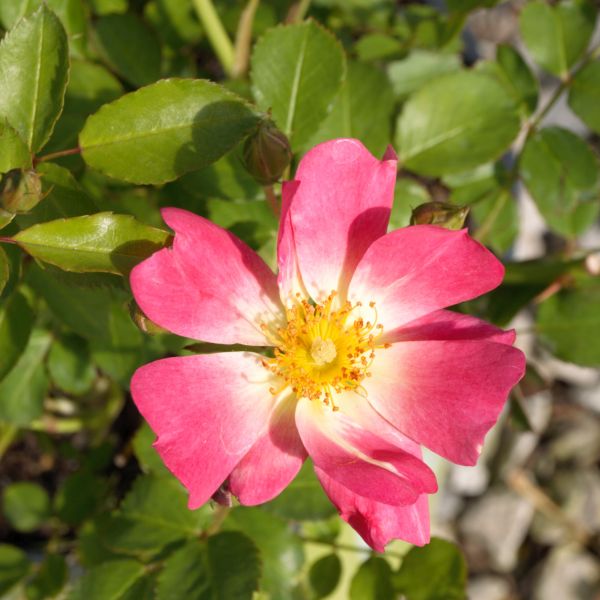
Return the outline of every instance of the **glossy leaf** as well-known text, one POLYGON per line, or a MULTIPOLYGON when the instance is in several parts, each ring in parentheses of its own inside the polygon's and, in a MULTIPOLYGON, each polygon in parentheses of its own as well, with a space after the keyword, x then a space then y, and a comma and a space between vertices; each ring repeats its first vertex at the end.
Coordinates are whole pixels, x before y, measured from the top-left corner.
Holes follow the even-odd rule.
POLYGON ((50 509, 50 502, 47 491, 38 484, 31 482, 18 482, 9 485, 4 488, 2 496, 2 504, 4 516, 13 528, 21 532, 32 532, 39 528, 49 515, 50 509))
POLYGON ((161 50, 159 42, 154 32, 135 15, 129 13, 125 14, 111 14, 100 18, 95 24, 95 34, 99 44, 101 54, 109 65, 121 76, 135 86, 143 86, 154 82, 160 77, 161 59, 161 50))
POLYGON ((25 143, 16 131, 6 122, 0 121, 0 175, 14 169, 30 168, 31 164, 31 156, 25 143))
POLYGON ((600 133, 600 60, 596 60, 588 64, 575 75, 571 83, 569 95, 569 105, 574 112, 596 133, 600 133))
POLYGON ((13 367, 26 347, 31 332, 33 320, 33 313, 27 300, 21 293, 15 292, 0 306, 0 382, 13 367))
POLYGON ((0 383, 0 420, 17 425, 26 425, 41 416, 43 412, 43 401, 49 384, 43 362, 51 342, 51 337, 48 332, 40 330, 34 330, 24 351, 13 368, 0 383))
POLYGON ((110 213, 99 213, 94 215, 62 219, 36 225, 15 235, 13 239, 26 251, 36 258, 54 265, 68 271, 79 272, 105 272, 117 274, 127 274, 139 262, 166 245, 172 237, 168 232, 141 224, 129 215, 117 215, 110 213))
POLYGON ((259 118, 242 99, 220 86, 205 80, 182 80, 172 79, 158 82, 127 95, 103 107, 88 119, 80 136, 83 157, 90 166, 112 177, 135 183, 162 183, 175 179, 186 172, 202 168, 217 160, 235 146, 255 127, 259 118))
POLYGON ((529 51, 537 63, 548 71, 556 75, 565 75, 569 69, 582 55, 586 49, 594 29, 596 15, 596 11, 592 3, 587 0, 564 0, 553 6, 540 0, 536 0, 524 6, 520 16, 520 28, 522 36, 529 51))
POLYGON ((260 108, 271 111, 278 128, 288 136, 293 150, 301 147, 309 140, 312 133, 327 115, 331 104, 342 83, 345 72, 345 60, 341 46, 331 34, 311 20, 303 23, 277 27, 267 32, 255 46, 251 61, 251 70, 254 94, 260 108))
POLYGON ((260 562, 257 550, 251 540, 244 535, 237 532, 223 532, 208 538, 206 542, 192 541, 173 553, 165 562, 165 567, 159 576, 156 596, 156 600, 169 600, 175 598, 185 598, 189 600, 251 600, 258 587, 260 572, 260 562))
POLYGON ((494 159, 507 149, 519 130, 519 120, 517 104, 500 83, 481 73, 464 71, 438 78, 425 86, 407 101, 398 121, 397 144, 400 159, 405 167, 425 175, 436 176, 463 171, 494 159))
POLYGON ((403 559, 400 569, 394 578, 395 589, 412 600, 466 600, 466 584, 467 570, 465 560, 458 548, 452 543, 441 539, 433 538, 429 544, 421 548, 413 547, 403 559))
POLYGON ((392 584, 392 570, 388 562, 382 558, 374 556, 363 563, 352 578, 350 589, 350 600, 387 600, 395 595, 392 584))
POLYGON ((587 144, 579 137, 567 130, 556 127, 549 127, 539 131, 530 138, 526 144, 520 160, 520 172, 524 182, 550 228, 565 236, 573 236, 579 234, 592 224, 599 210, 598 203, 600 181, 598 160, 587 144))
POLYGON ((348 66, 347 76, 329 114, 323 122, 309 144, 310 148, 320 142, 339 137, 353 137, 361 140, 372 153, 381 157, 391 141, 391 129, 392 113, 395 103, 390 83, 385 74, 372 66, 352 61, 348 66))
POLYGON ((36 152, 47 142, 62 110, 63 100, 68 78, 68 49, 66 33, 59 19, 43 4, 32 16, 19 22, 12 31, 5 36, 0 45, 0 116, 6 118, 23 139, 30 151, 36 152))

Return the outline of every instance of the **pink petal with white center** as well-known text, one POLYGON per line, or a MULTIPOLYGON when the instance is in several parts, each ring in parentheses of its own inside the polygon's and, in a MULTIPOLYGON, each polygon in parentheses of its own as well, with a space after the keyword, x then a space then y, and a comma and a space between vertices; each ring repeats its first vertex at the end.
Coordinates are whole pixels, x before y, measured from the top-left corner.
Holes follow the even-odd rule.
POLYGON ((483 340, 450 340, 446 341, 405 341, 394 343, 389 348, 378 350, 370 370, 373 375, 363 381, 370 403, 378 412, 406 435, 455 463, 467 465, 476 464, 485 435, 495 423, 511 389, 524 376, 525 358, 522 352, 506 344, 483 340))
POLYGON ((243 505, 256 505, 269 501, 280 493, 289 484, 299 471, 307 455, 296 428, 295 419, 296 397, 290 394, 279 401, 269 419, 268 427, 262 433, 249 451, 231 473, 229 480, 230 489, 243 505))
MULTIPOLYGON (((381 161, 372 156, 359 141, 351 139, 339 139, 320 144, 308 152, 301 161, 295 176, 298 186, 294 191, 289 208, 297 260, 304 285, 309 294, 316 300, 322 300, 335 290, 343 297, 354 269, 369 246, 386 232, 393 200, 397 161, 388 154, 386 160, 381 161)), ((280 257, 280 269, 287 272, 286 262, 293 256, 289 253, 280 257)))
POLYGON ((181 209, 169 208, 161 211, 166 223, 176 232, 173 247, 159 251, 133 269, 130 280, 134 297, 144 313, 157 324, 179 335, 209 342, 228 344, 271 345, 260 328, 260 322, 274 323, 283 317, 275 275, 257 254, 232 234, 203 218, 181 209))
POLYGON ((416 225, 391 232, 373 243, 358 265, 350 283, 348 294, 350 301, 375 302, 379 323, 383 325, 386 338, 396 329, 428 313, 474 298, 495 288, 501 283, 505 267, 488 250, 469 236, 466 230, 452 231, 430 225, 416 225))
POLYGON ((349 394, 337 399, 340 410, 334 412, 319 401, 299 400, 296 412, 296 422, 303 443, 314 463, 329 476, 353 492, 383 503, 399 505, 413 504, 421 493, 434 493, 437 489, 436 477, 426 464, 416 457, 418 450, 415 444, 395 430, 370 408, 365 399, 355 394, 349 394), (364 417, 361 422, 356 420, 357 415, 364 417))
POLYGON ((322 470, 315 467, 316 473, 326 493, 339 512, 341 517, 352 526, 371 547, 378 552, 384 552, 386 544, 396 538, 420 546, 427 544, 430 540, 430 526, 428 502, 427 494, 420 495, 413 504, 404 506, 397 506, 386 504, 355 494, 329 476, 322 470))
POLYGON ((503 330, 475 317, 447 310, 440 310, 428 314, 407 324, 394 332, 390 341, 449 340, 487 340, 509 345, 514 343, 516 336, 514 330, 503 330))
POLYGON ((145 365, 136 371, 131 382, 132 397, 139 410, 158 437, 155 446, 166 465, 190 492, 189 508, 197 508, 206 502, 250 449, 266 426, 275 400, 269 390, 272 384, 268 371, 263 367, 260 356, 251 353, 233 352, 168 358, 145 365))

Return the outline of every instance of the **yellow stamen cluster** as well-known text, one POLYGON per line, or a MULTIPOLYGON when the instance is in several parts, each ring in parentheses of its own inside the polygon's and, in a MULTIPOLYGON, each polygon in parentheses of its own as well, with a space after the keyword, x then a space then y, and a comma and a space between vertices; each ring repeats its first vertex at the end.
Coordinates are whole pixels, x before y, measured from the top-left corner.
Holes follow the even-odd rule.
POLYGON ((370 375, 369 369, 375 356, 375 349, 388 346, 377 342, 383 331, 383 326, 377 323, 377 313, 373 302, 368 305, 374 317, 366 321, 355 313, 363 304, 346 302, 340 307, 336 307, 336 295, 333 291, 322 304, 314 305, 298 296, 294 305, 286 310, 287 325, 277 330, 276 334, 269 333, 268 328, 263 328, 275 346, 274 357, 265 359, 263 364, 283 381, 281 388, 271 390, 274 395, 289 385, 297 395, 312 400, 320 400, 336 410, 333 394, 349 390, 365 393, 360 383, 370 375))

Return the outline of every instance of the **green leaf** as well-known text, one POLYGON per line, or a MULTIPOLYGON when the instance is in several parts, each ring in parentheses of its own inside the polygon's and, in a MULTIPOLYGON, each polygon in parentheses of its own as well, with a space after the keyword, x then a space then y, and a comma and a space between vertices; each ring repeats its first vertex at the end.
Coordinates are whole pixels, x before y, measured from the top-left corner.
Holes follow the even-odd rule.
POLYGON ((458 56, 454 54, 447 54, 425 50, 415 49, 403 60, 391 62, 387 68, 389 78, 392 84, 393 92, 398 100, 405 100, 408 96, 421 88, 426 84, 437 77, 459 70, 461 66, 461 62, 458 56))
POLYGON ((95 32, 99 45, 99 51, 106 61, 119 75, 132 84, 139 87, 155 82, 160 77, 161 61, 161 49, 157 36, 136 15, 129 14, 111 14, 100 18, 95 24, 95 32))
POLYGON ((93 215, 62 219, 38 224, 18 233, 13 238, 23 249, 36 258, 72 272, 104 272, 126 275, 138 263, 166 245, 171 239, 171 235, 166 231, 148 226, 138 222, 131 215, 118 215, 110 213, 100 213, 93 215))
POLYGON ((361 140, 373 154, 381 156, 391 141, 391 130, 392 112, 394 108, 394 99, 389 80, 383 72, 372 66, 352 61, 348 66, 347 77, 335 100, 330 113, 322 123, 308 145, 312 146, 324 141, 338 137, 353 137, 361 140))
POLYGON ((46 598, 53 598, 57 596, 66 583, 68 571, 65 559, 63 556, 56 554, 48 554, 38 569, 32 580, 27 583, 26 590, 26 594, 27 600, 42 600, 46 598))
POLYGON ((62 110, 64 95, 68 77, 68 50, 66 34, 60 20, 43 4, 30 18, 21 20, 4 38, 0 44, 0 115, 5 117, 23 139, 31 152, 37 152, 48 140, 62 110))
POLYGON ((412 210, 420 205, 431 201, 432 198, 428 190, 422 185, 416 181, 405 177, 402 177, 397 180, 394 193, 394 202, 392 208, 388 229, 389 231, 403 227, 409 226, 412 210))
POLYGON ((257 549, 249 538, 237 532, 223 532, 211 537, 204 543, 192 541, 173 553, 165 562, 165 567, 159 576, 156 596, 156 600, 170 600, 176 598, 184 598, 188 600, 251 600, 255 591, 257 591, 260 574, 260 562, 257 549))
POLYGON ((9 279, 10 275, 10 264, 9 259, 7 255, 4 250, 0 246, 0 295, 1 295, 9 279))
POLYGON ((531 114, 536 108, 538 100, 538 85, 537 80, 526 63, 521 56, 515 49, 508 45, 500 45, 497 49, 496 59, 499 69, 499 73, 502 77, 502 81, 512 93, 517 101, 521 104, 524 110, 527 115, 531 114))
POLYGON ((325 519, 335 514, 336 510, 325 494, 314 472, 311 461, 306 461, 296 477, 279 496, 264 505, 263 509, 286 519, 301 520, 308 520, 325 519))
POLYGON ((94 13, 98 15, 115 14, 121 14, 126 12, 128 7, 128 0, 90 0, 90 4, 94 13))
POLYGON ((564 290, 552 296, 542 303, 539 309, 536 327, 541 339, 546 343, 558 358, 581 365, 594 366, 600 365, 600 286, 596 280, 590 279, 579 283, 576 288, 564 290))
POLYGON ((594 29, 596 17, 596 11, 592 3, 587 0, 565 0, 554 6, 542 1, 537 1, 526 4, 521 12, 520 19, 520 29, 524 42, 535 61, 546 70, 556 75, 564 76, 572 65, 582 56, 586 49, 594 29))
POLYGON ((600 133, 600 59, 590 63, 576 73, 571 83, 568 101, 569 105, 576 115, 580 117, 588 127, 597 133, 600 133))
POLYGON ((527 142, 520 158, 520 175, 550 228, 565 236, 576 236, 592 225, 598 213, 599 173, 598 159, 588 145, 579 137, 568 130, 556 127, 549 127, 536 132, 527 142))
POLYGON ((273 118, 280 130, 287 135, 294 151, 304 145, 327 114, 331 104, 343 81, 345 69, 345 59, 341 46, 331 34, 312 20, 304 23, 277 27, 267 32, 255 45, 251 60, 251 70, 254 94, 258 104, 264 110, 271 109, 273 118))
POLYGON ((34 531, 40 527, 48 517, 50 513, 50 502, 47 491, 36 483, 28 482, 17 482, 9 485, 5 487, 2 498, 4 516, 13 528, 21 532, 30 532, 34 531))
POLYGON ((56 125, 52 136, 45 150, 49 152, 67 149, 77 146, 77 139, 88 117, 99 109, 103 105, 119 98, 124 92, 123 87, 117 78, 101 65, 74 59, 71 63, 69 81, 66 91, 63 111, 56 125))
POLYGON ((105 497, 108 490, 108 483, 106 479, 95 477, 87 471, 79 471, 66 478, 55 497, 55 506, 56 514, 64 523, 75 526, 79 525, 94 513, 105 497))
POLYGON ((350 589, 350 600, 387 600, 394 597, 394 592, 392 584, 392 570, 388 562, 382 558, 374 556, 366 561, 361 565, 352 579, 350 589))
POLYGON ((16 292, 0 306, 0 382, 5 376, 12 369, 24 350, 28 342, 33 324, 34 316, 27 300, 21 293, 16 292))
POLYGON ((314 598, 324 598, 333 592, 339 583, 342 571, 342 564, 337 554, 332 553, 322 557, 312 564, 308 576, 314 598))
POLYGON ((202 37, 203 30, 198 20, 192 4, 175 0, 156 0, 145 5, 144 16, 149 20, 166 43, 177 49, 190 44, 197 44, 202 37))
POLYGON ((125 600, 131 590, 146 574, 145 566, 133 560, 124 559, 120 560, 111 560, 89 570, 76 584, 71 593, 67 596, 67 600, 125 600))
POLYGON ((32 163, 31 156, 24 141, 19 135, 8 123, 3 123, 0 119, 0 175, 14 169, 23 169, 30 168, 32 163))
POLYGON ((104 106, 88 119, 80 136, 83 157, 90 166, 112 177, 135 183, 162 183, 175 179, 184 173, 207 166, 228 152, 255 128, 260 118, 241 98, 220 86, 205 80, 186 80, 170 79, 161 81, 124 96, 112 103, 104 106))
POLYGON ((18 548, 7 544, 0 544, 0 594, 4 594, 9 591, 12 587, 27 575, 30 569, 30 564, 25 553, 18 548))
POLYGON ((520 121, 516 103, 501 84, 489 76, 475 72, 463 71, 441 77, 426 85, 407 101, 398 121, 397 144, 401 160, 405 167, 425 175, 436 176, 463 171, 497 158, 506 150, 519 131, 520 121))
POLYGON ((37 165, 36 170, 41 179, 43 199, 28 213, 19 215, 17 221, 21 229, 25 229, 39 223, 43 223, 61 218, 69 218, 98 212, 96 205, 75 179, 69 170, 55 164, 47 162, 37 165))
POLYGON ((27 425, 43 414, 43 400, 49 384, 43 362, 51 342, 51 336, 48 332, 40 330, 34 330, 30 337, 28 345, 13 368, 0 384, 0 419, 16 425, 27 425))
POLYGON ((187 507, 187 495, 177 480, 171 477, 142 476, 137 478, 131 490, 122 504, 119 512, 103 522, 100 534, 103 543, 112 550, 142 557, 152 556, 169 544, 191 538, 196 538, 207 524, 211 513, 208 505, 192 512, 187 507))
POLYGON ((151 429, 145 421, 138 429, 132 441, 133 450, 142 470, 146 473, 150 473, 159 476, 169 475, 169 472, 159 455, 152 445, 156 439, 156 435, 151 429))
POLYGON ((73 334, 67 334, 54 342, 50 350, 47 363, 48 371, 53 382, 56 386, 66 392, 77 396, 82 395, 90 390, 96 378, 96 371, 91 361, 91 355, 89 346, 83 338, 73 334))
POLYGON ((465 560, 457 546, 450 542, 441 539, 433 538, 429 544, 423 547, 414 547, 404 556, 399 572, 395 574, 394 583, 396 590, 412 600, 466 600, 466 591, 467 569, 465 560))
POLYGON ((518 232, 519 220, 517 205, 512 196, 510 190, 499 188, 494 188, 471 206, 471 213, 479 225, 476 235, 477 240, 491 247, 499 253, 505 253, 512 245, 518 232))

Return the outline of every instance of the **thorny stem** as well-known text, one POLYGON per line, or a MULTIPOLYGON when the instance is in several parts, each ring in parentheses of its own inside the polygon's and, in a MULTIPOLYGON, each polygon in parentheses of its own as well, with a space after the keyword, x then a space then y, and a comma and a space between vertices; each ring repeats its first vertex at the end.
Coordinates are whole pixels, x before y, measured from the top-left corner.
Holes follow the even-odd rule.
POLYGON ((264 190, 267 202, 275 215, 278 219, 280 216, 280 212, 281 212, 279 203, 274 191, 273 185, 264 186, 264 190))
POLYGON ((250 56, 250 51, 252 39, 252 31, 255 14, 261 0, 249 0, 242 13, 240 18, 236 35, 234 61, 232 71, 233 77, 238 78, 243 77, 246 73, 248 69, 250 56))
POLYGON ((223 25, 213 4, 212 0, 192 0, 192 3, 199 18, 207 34, 209 40, 223 68, 227 75, 231 76, 233 71, 235 54, 233 45, 223 25))
POLYGON ((41 157, 33 159, 35 164, 39 163, 44 162, 67 156, 78 154, 81 152, 81 147, 77 147, 66 150, 50 153, 41 157))

